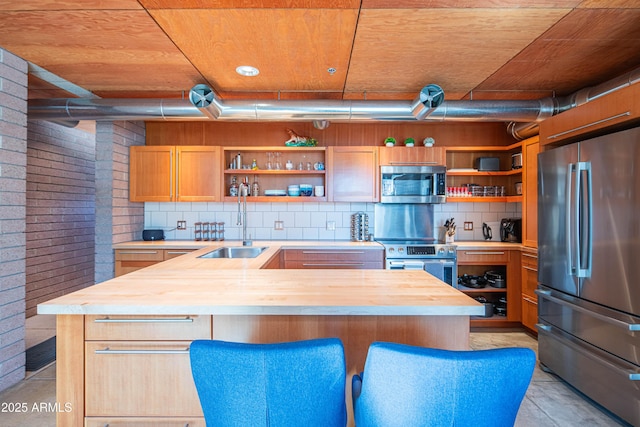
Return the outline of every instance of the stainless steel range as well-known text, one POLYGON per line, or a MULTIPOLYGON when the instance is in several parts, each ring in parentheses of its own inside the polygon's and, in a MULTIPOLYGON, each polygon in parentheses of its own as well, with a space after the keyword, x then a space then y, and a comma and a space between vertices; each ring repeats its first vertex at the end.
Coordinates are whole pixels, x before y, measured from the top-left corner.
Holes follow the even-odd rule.
POLYGON ((457 287, 457 258, 455 245, 438 244, 434 231, 433 206, 429 204, 376 204, 375 209, 375 221, 374 234, 375 240, 383 244, 385 248, 386 269, 423 269, 451 286, 457 287))

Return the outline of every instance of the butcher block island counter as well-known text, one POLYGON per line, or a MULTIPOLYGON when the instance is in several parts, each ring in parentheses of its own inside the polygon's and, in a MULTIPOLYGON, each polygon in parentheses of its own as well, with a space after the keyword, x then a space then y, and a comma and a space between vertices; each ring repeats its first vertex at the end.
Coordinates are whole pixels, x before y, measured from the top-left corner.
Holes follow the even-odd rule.
MULTIPOLYGON (((469 349, 469 316, 484 312, 482 305, 423 271, 303 269, 262 269, 281 251, 282 245, 271 242, 254 242, 254 247, 268 248, 255 258, 239 259, 200 258, 220 245, 210 245, 181 256, 38 305, 39 314, 57 314, 57 402, 70 403, 71 411, 57 413, 57 426, 158 426, 204 426, 204 420, 190 370, 188 348, 193 339, 215 339, 245 342, 276 342, 324 337, 338 337, 344 342, 348 374, 362 371, 369 343, 379 340, 451 349, 469 349)), ((345 387, 350 404, 350 378, 345 387)))

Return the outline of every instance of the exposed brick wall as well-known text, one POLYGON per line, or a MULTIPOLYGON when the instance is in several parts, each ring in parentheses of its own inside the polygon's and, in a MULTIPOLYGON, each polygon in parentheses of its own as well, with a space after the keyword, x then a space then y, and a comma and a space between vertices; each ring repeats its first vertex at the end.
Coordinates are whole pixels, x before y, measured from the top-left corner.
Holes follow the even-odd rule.
POLYGON ((27 137, 27 62, 6 51, 0 49, 0 391, 6 389, 24 378, 25 352, 24 344, 25 322, 25 256, 26 250, 25 233, 26 165, 27 137))
POLYGON ((43 121, 29 121, 27 140, 27 214, 26 307, 26 318, 36 314, 37 304, 94 284, 94 262, 95 246, 94 241, 95 219, 95 134, 43 121))
POLYGON ((96 124, 96 189, 97 193, 96 208, 97 224, 95 237, 96 241, 96 262, 95 283, 114 278, 114 267, 115 263, 112 245, 120 242, 140 239, 144 225, 144 203, 130 203, 128 194, 129 170, 129 147, 133 145, 145 145, 145 128, 142 122, 107 122, 96 124))

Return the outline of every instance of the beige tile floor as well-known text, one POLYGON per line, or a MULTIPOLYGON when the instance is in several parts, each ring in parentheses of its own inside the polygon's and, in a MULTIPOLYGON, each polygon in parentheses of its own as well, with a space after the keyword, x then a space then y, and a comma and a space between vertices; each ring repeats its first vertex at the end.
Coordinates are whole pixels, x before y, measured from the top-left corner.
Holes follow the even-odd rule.
MULTIPOLYGON (((616 420, 554 376, 536 367, 532 381, 520 409, 515 427, 587 427, 620 426, 624 424, 616 420)), ((0 394, 0 410, 7 409, 9 404, 14 403, 25 404, 26 412, 6 411, 0 412, 0 427, 55 427, 55 413, 46 410, 47 404, 55 405, 55 378, 56 370, 55 362, 37 372, 27 374, 26 379, 0 394), (38 410, 44 404, 45 410, 38 410)), ((471 348, 476 349, 515 346, 529 347, 537 351, 537 341, 528 334, 521 332, 473 332, 471 336, 471 348)), ((36 316, 27 320, 27 348, 55 334, 55 320, 50 316, 36 316)), ((484 408, 479 397, 478 416, 491 416, 492 408, 484 408)))

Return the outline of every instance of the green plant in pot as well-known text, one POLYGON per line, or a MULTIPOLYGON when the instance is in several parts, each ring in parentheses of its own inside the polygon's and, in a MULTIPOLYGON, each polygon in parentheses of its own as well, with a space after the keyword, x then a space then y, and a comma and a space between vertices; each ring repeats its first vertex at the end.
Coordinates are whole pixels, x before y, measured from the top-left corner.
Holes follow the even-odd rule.
POLYGON ((405 139, 404 143, 406 147, 413 147, 415 143, 415 139, 410 137, 405 139))
POLYGON ((392 147, 395 145, 396 141, 396 139, 392 137, 387 137, 384 142, 386 146, 391 147, 392 147))

